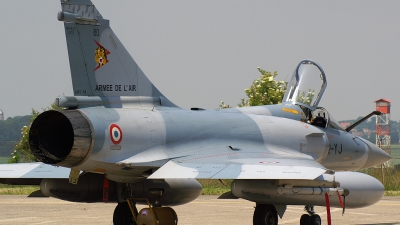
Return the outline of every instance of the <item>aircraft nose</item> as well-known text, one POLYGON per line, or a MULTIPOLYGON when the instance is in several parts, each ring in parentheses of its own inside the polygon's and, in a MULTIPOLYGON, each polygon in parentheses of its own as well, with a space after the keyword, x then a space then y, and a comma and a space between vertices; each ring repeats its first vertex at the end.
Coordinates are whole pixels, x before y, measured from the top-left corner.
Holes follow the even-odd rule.
POLYGON ((383 150, 378 147, 370 142, 369 141, 365 141, 366 146, 367 144, 368 152, 368 158, 365 164, 362 169, 371 167, 382 163, 387 161, 392 158, 392 157, 383 150))

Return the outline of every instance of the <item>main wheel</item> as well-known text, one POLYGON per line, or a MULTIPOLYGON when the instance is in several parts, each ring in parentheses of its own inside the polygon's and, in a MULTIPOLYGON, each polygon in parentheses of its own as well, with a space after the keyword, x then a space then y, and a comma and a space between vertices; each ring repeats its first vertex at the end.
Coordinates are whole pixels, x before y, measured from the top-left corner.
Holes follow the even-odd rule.
POLYGON ((113 224, 116 225, 136 225, 136 223, 130 210, 129 206, 127 202, 119 202, 114 211, 113 218, 113 224))
POLYGON ((257 205, 254 212, 253 219, 253 225, 278 225, 278 217, 277 212, 274 206, 272 205, 261 204, 257 204, 257 205))
POLYGON ((300 219, 300 225, 310 225, 310 221, 311 219, 310 215, 306 214, 303 214, 300 219))
POLYGON ((321 219, 321 217, 317 214, 313 214, 310 219, 310 225, 320 225, 322 224, 321 219))

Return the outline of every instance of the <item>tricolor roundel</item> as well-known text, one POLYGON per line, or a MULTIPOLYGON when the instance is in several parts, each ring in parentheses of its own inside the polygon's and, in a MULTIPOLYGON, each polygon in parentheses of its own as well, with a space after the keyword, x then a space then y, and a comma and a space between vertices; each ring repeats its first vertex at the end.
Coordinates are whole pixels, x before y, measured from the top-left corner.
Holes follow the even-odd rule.
POLYGON ((110 136, 111 140, 113 143, 113 144, 117 145, 122 141, 123 135, 121 128, 117 125, 115 124, 111 124, 110 127, 110 136))

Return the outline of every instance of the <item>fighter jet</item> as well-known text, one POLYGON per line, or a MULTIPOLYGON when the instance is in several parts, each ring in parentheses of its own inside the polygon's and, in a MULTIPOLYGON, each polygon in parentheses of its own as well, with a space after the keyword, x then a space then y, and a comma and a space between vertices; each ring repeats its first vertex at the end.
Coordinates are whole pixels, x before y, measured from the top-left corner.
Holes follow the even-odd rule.
MULTIPOLYGON (((0 182, 14 184, 40 184, 40 190, 44 195, 74 202, 117 202, 113 218, 114 224, 177 224, 177 214, 170 206, 184 204, 194 200, 200 195, 202 188, 197 179, 233 179, 231 190, 220 198, 242 198, 256 203, 253 218, 253 225, 276 225, 283 216, 287 205, 304 205, 306 213, 299 219, 301 225, 321 224, 321 218, 314 210, 314 206, 341 207, 353 208, 369 206, 380 200, 384 192, 384 187, 378 180, 365 174, 352 171, 378 165, 388 160, 390 156, 373 144, 342 129, 327 110, 318 106, 328 82, 325 73, 319 64, 311 60, 304 60, 296 67, 281 104, 239 108, 208 110, 200 108, 183 109, 174 104, 156 88, 136 63, 110 27, 109 21, 102 16, 90 0, 61 0, 62 11, 58 12, 58 20, 63 22, 68 50, 74 96, 56 97, 55 104, 65 109, 42 112, 31 124, 29 139, 30 149, 40 163, 0 165, 0 182), (148 208, 137 211, 136 204, 143 203, 150 204, 148 208)), ((205 224, 213 223, 205 218, 205 224)))

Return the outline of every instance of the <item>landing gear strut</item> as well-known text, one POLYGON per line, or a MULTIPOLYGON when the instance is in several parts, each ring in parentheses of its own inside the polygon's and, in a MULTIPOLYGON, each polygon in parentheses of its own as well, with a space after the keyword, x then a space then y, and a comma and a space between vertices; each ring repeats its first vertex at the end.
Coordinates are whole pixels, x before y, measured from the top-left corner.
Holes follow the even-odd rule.
MULTIPOLYGON (((113 224, 116 225, 136 225, 135 219, 132 213, 129 205, 127 201, 122 201, 124 202, 119 202, 114 211, 113 218, 113 224)), ((131 196, 131 186, 128 184, 122 188, 121 195, 121 197, 125 200, 132 197, 131 196)), ((134 211, 134 212, 136 216, 139 214, 135 206, 134 211)))
POLYGON ((253 225, 278 225, 278 215, 276 210, 274 206, 273 205, 261 204, 257 203, 254 213, 253 218, 253 225))
POLYGON ((321 217, 317 214, 315 214, 314 210, 314 206, 306 205, 304 209, 304 210, 308 212, 308 214, 303 214, 300 219, 300 225, 321 225, 321 217))

